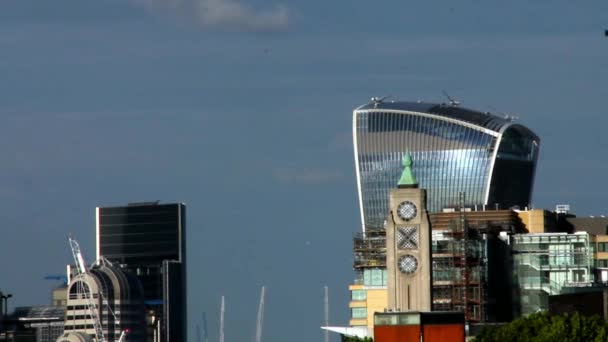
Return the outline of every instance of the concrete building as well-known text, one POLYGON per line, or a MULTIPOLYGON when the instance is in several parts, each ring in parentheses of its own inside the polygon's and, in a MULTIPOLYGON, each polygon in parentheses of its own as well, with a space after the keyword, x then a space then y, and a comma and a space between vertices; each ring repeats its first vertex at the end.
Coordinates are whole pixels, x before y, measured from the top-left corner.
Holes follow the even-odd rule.
POLYGON ((152 342, 186 341, 187 325, 186 244, 186 206, 182 203, 161 204, 157 202, 144 202, 115 207, 100 207, 96 208, 97 257, 103 256, 123 269, 137 276, 143 286, 147 318, 149 324, 147 341, 152 342))
POLYGON ((594 273, 596 283, 608 286, 608 218, 603 216, 595 217, 576 217, 573 215, 569 215, 566 219, 573 232, 588 232, 591 236, 594 264, 595 268, 594 273))
POLYGON ((51 293, 51 304, 55 306, 61 306, 65 307, 67 304, 67 284, 61 284, 53 289, 51 293))
POLYGON ((146 334, 146 326, 142 286, 136 277, 102 258, 97 261, 86 273, 78 275, 72 278, 68 287, 68 298, 65 314, 64 333, 80 333, 73 336, 84 334, 92 337, 96 335, 94 318, 98 318, 106 341, 111 342, 118 341, 123 331, 128 331, 125 341, 144 341, 146 334))
POLYGON ((62 334, 64 329, 65 307, 59 306, 33 306, 29 307, 17 307, 4 323, 8 323, 0 329, 0 341, 40 342, 55 342, 56 338, 62 334))
POLYGON ((95 342, 95 340, 89 335, 84 333, 78 332, 67 332, 63 334, 55 341, 58 342, 95 342))
POLYGON ((349 307, 351 311, 351 318, 349 322, 349 326, 362 328, 361 331, 369 332, 373 331, 374 314, 378 312, 383 312, 387 307, 388 300, 387 297, 387 289, 386 285, 381 286, 367 285, 350 285, 349 290, 351 294, 351 300, 349 304, 349 307))

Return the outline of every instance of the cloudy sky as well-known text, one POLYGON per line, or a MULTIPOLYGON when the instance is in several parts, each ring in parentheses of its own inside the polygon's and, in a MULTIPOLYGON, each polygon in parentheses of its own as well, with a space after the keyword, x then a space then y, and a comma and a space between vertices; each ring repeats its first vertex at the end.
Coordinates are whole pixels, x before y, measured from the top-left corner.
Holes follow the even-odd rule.
POLYGON ((353 1, 344 2, 276 0, 0 0, 0 218, 0 290, 15 294, 9 306, 46 304, 54 281, 44 281, 44 275, 62 273, 70 260, 67 233, 76 235, 90 261, 94 254, 94 206, 149 200, 182 201, 188 205, 189 311, 190 337, 206 311, 211 341, 217 339, 220 296, 226 295, 226 341, 248 341, 253 337, 260 285, 267 285, 264 341, 307 342, 322 339, 323 285, 330 286, 331 324, 348 324, 348 285, 352 280, 351 237, 360 228, 350 132, 352 108, 367 102, 371 96, 392 95, 401 100, 443 101, 442 88, 471 108, 515 115, 543 139, 533 205, 553 209, 555 204, 569 203, 579 215, 608 214, 607 190, 608 60, 608 2, 603 0, 579 2, 569 1, 353 1))

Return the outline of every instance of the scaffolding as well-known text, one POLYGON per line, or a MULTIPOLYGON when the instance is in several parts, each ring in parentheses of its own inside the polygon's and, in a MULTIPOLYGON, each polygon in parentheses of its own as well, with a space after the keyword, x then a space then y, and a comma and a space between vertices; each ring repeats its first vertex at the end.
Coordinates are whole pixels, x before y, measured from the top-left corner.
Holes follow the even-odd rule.
POLYGON ((386 231, 383 229, 375 229, 357 233, 354 238, 353 242, 354 262, 353 266, 356 271, 361 271, 366 268, 386 268, 386 231))
MULTIPOLYGON (((511 269, 497 263, 509 264, 506 260, 510 257, 510 253, 503 254, 491 249, 497 246, 488 246, 498 240, 501 233, 511 234, 523 231, 523 226, 517 214, 511 210, 488 210, 478 211, 463 207, 439 213, 428 213, 432 232, 432 311, 461 311, 465 313, 465 319, 470 323, 504 321, 504 318, 499 318, 497 312, 512 311, 510 296, 511 269), (504 274, 505 281, 495 279, 497 274, 504 274), (493 278, 489 279, 489 269, 493 270, 493 278), (491 257, 487 257, 490 250, 491 257)), ((355 284, 379 286, 386 284, 386 231, 382 228, 367 227, 365 232, 356 233, 353 239, 354 262, 353 267, 356 273, 355 284)))
MULTIPOLYGON (((487 283, 487 265, 485 255, 485 245, 482 237, 479 233, 479 227, 472 229, 467 221, 463 205, 460 210, 452 214, 448 222, 447 229, 433 235, 432 267, 433 271, 433 311, 463 311, 467 322, 486 322, 485 316, 486 294, 485 287, 487 283)), ((461 204, 464 203, 464 195, 461 194, 461 204)))

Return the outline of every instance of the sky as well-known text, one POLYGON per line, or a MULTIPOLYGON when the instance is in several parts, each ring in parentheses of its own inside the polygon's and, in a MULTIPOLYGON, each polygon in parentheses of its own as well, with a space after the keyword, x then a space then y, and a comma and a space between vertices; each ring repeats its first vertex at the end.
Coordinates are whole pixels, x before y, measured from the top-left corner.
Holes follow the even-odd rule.
POLYGON ((329 286, 331 325, 348 324, 348 284, 352 282, 352 237, 360 228, 352 144, 352 110, 375 96, 391 95, 398 100, 445 101, 442 90, 461 101, 464 107, 513 115, 542 138, 533 199, 534 207, 551 209, 567 202, 579 216, 608 214, 606 175, 608 171, 607 103, 608 91, 608 1, 570 1, 370 1, 354 0, 346 2, 275 0, 0 0, 0 277, 0 290, 14 294, 9 307, 48 304, 54 283, 43 276, 63 273, 71 258, 67 237, 70 232, 78 239, 89 262, 94 256, 94 207, 141 201, 183 202, 187 204, 189 329, 190 341, 206 312, 211 342, 218 338, 220 296, 226 296, 226 342, 253 340, 260 286, 267 286, 263 342, 305 342, 322 340, 323 286, 329 286))

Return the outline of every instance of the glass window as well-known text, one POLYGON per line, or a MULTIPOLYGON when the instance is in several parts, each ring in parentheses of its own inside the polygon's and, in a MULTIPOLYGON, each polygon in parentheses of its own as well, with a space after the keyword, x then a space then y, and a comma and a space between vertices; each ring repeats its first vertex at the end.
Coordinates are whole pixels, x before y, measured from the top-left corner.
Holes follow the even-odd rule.
POLYGON ((398 321, 398 317, 396 314, 386 315, 388 314, 384 314, 380 315, 376 315, 375 318, 375 325, 397 325, 398 321))
POLYGON ((378 269, 373 269, 375 270, 372 270, 371 284, 369 285, 376 286, 382 286, 382 270, 378 269))
POLYGON ((364 272, 364 284, 362 285, 369 286, 387 286, 387 273, 386 269, 365 269, 364 272))
POLYGON ((354 319, 363 319, 367 318, 367 308, 352 308, 351 311, 351 318, 354 319))
POLYGON ((367 291, 365 290, 353 290, 351 293, 351 300, 356 301, 361 301, 366 300, 367 295, 367 291))
POLYGON ((416 313, 409 314, 405 314, 401 313, 403 314, 399 314, 399 324, 404 325, 419 325, 420 323, 420 314, 416 313))

